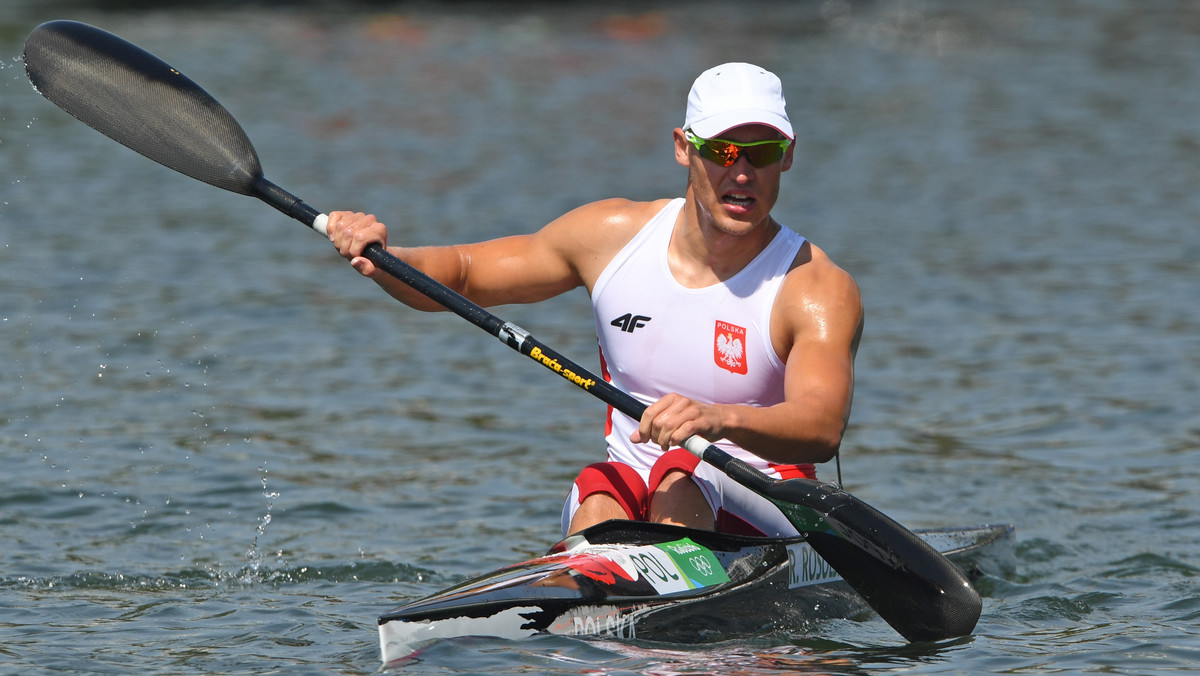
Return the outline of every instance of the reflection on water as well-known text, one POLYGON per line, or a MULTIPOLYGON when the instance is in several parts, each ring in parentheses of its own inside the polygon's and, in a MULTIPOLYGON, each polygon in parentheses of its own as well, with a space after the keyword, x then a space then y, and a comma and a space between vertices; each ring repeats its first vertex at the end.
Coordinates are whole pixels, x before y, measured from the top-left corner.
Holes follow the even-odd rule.
MULTIPOLYGON (((542 551, 553 539, 563 492, 578 466, 595 458, 604 406, 547 376, 456 317, 401 311, 348 269, 323 240, 253 200, 212 189, 142 159, 59 112, 30 89, 18 58, 23 37, 41 20, 69 17, 94 23, 151 50, 204 86, 236 115, 258 148, 268 177, 320 209, 353 208, 378 212, 407 243, 442 243, 528 231, 578 204, 605 197, 658 198, 684 189, 669 140, 696 72, 732 58, 760 63, 780 73, 800 137, 776 216, 820 244, 859 280, 868 312, 843 473, 852 492, 912 527, 1009 520, 1018 524, 1018 572, 984 579, 985 612, 975 637, 946 645, 904 648, 880 620, 860 617, 750 642, 699 647, 591 643, 553 637, 518 643, 466 639, 433 647, 404 671, 485 672, 699 671, 857 673, 899 668, 919 672, 1167 671, 1195 664, 1196 557, 1200 316, 1195 310, 1200 130, 1200 18, 1191 3, 980 3, 828 1, 675 7, 348 3, 224 5, 208 9, 18 2, 0 7, 0 402, 0 527, 5 655, 14 665, 67 669, 250 671, 290 664, 321 671, 372 672, 377 668, 374 617, 404 601, 542 551)), ((540 306, 497 309, 547 343, 593 367, 596 353, 585 296, 577 292, 540 306)))

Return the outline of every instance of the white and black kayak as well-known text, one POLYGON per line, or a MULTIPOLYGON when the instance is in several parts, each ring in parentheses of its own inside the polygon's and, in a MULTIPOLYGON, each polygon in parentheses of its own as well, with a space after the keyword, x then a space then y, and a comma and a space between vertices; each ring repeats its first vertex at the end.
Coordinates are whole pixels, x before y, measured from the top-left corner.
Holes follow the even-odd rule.
MULTIPOLYGON (((688 643, 788 629, 799 630, 814 621, 856 615, 870 607, 808 544, 805 537, 763 538, 736 536, 670 526, 611 520, 559 542, 544 556, 496 570, 398 608, 378 619, 383 662, 403 659, 433 640, 469 635, 519 638, 541 633, 635 638, 688 643)), ((1007 524, 914 531, 971 577, 988 561, 1002 567, 1011 553, 1013 528, 1007 524)))

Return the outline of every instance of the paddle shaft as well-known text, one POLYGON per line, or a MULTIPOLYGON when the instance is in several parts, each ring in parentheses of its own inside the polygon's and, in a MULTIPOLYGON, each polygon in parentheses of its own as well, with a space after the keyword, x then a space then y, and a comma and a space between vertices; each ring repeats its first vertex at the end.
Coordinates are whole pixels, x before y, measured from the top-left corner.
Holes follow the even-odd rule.
MULTIPOLYGON (((648 406, 537 339, 521 327, 500 318, 390 253, 376 242, 364 248, 362 255, 380 269, 447 309, 494 336, 507 345, 633 419, 639 421, 648 406)), ((682 445, 700 459, 717 467, 748 488, 761 491, 772 480, 699 436, 692 436, 682 445)), ((258 178, 251 194, 324 235, 326 216, 265 178, 258 178)))
MULTIPOLYGON (((378 268, 430 299, 499 339, 500 341, 635 420, 639 421, 646 408, 645 404, 592 373, 586 368, 539 341, 523 328, 500 318, 390 253, 374 242, 361 253, 378 268)), ((321 234, 325 234, 326 216, 263 177, 256 184, 254 195, 284 213, 302 222, 321 234)), ((721 450, 714 447, 714 451, 723 454, 721 450)))

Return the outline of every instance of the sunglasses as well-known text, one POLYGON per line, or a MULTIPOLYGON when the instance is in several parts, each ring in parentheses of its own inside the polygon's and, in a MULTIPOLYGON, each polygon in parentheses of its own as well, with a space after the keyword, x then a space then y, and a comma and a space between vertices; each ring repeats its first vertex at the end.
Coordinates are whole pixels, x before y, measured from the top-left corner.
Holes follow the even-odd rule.
POLYGON ((792 141, 787 139, 781 140, 770 140, 744 143, 717 139, 702 139, 689 130, 685 134, 685 138, 696 147, 701 157, 724 167, 730 167, 744 154, 753 167, 762 168, 781 160, 792 141))

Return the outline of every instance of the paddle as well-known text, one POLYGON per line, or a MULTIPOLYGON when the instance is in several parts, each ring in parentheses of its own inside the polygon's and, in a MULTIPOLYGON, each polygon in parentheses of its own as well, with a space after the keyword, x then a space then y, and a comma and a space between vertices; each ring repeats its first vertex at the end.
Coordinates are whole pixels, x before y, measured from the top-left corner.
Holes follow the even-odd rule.
MULTIPOLYGON (((28 78, 42 95, 76 118, 131 149, 174 170, 223 189, 256 197, 323 234, 327 217, 265 178, 255 149, 233 116, 198 85, 154 56, 112 34, 76 21, 51 21, 36 28, 26 40, 24 57, 28 78)), ((930 641, 970 634, 978 619, 983 604, 966 577, 935 549, 891 519, 838 487, 805 479, 774 480, 698 437, 691 437, 685 447, 732 478, 778 505, 812 546, 885 620, 909 641, 930 641)), ((362 253, 376 266, 632 418, 640 419, 646 406, 533 338, 526 330, 498 318, 374 244, 362 253)))

